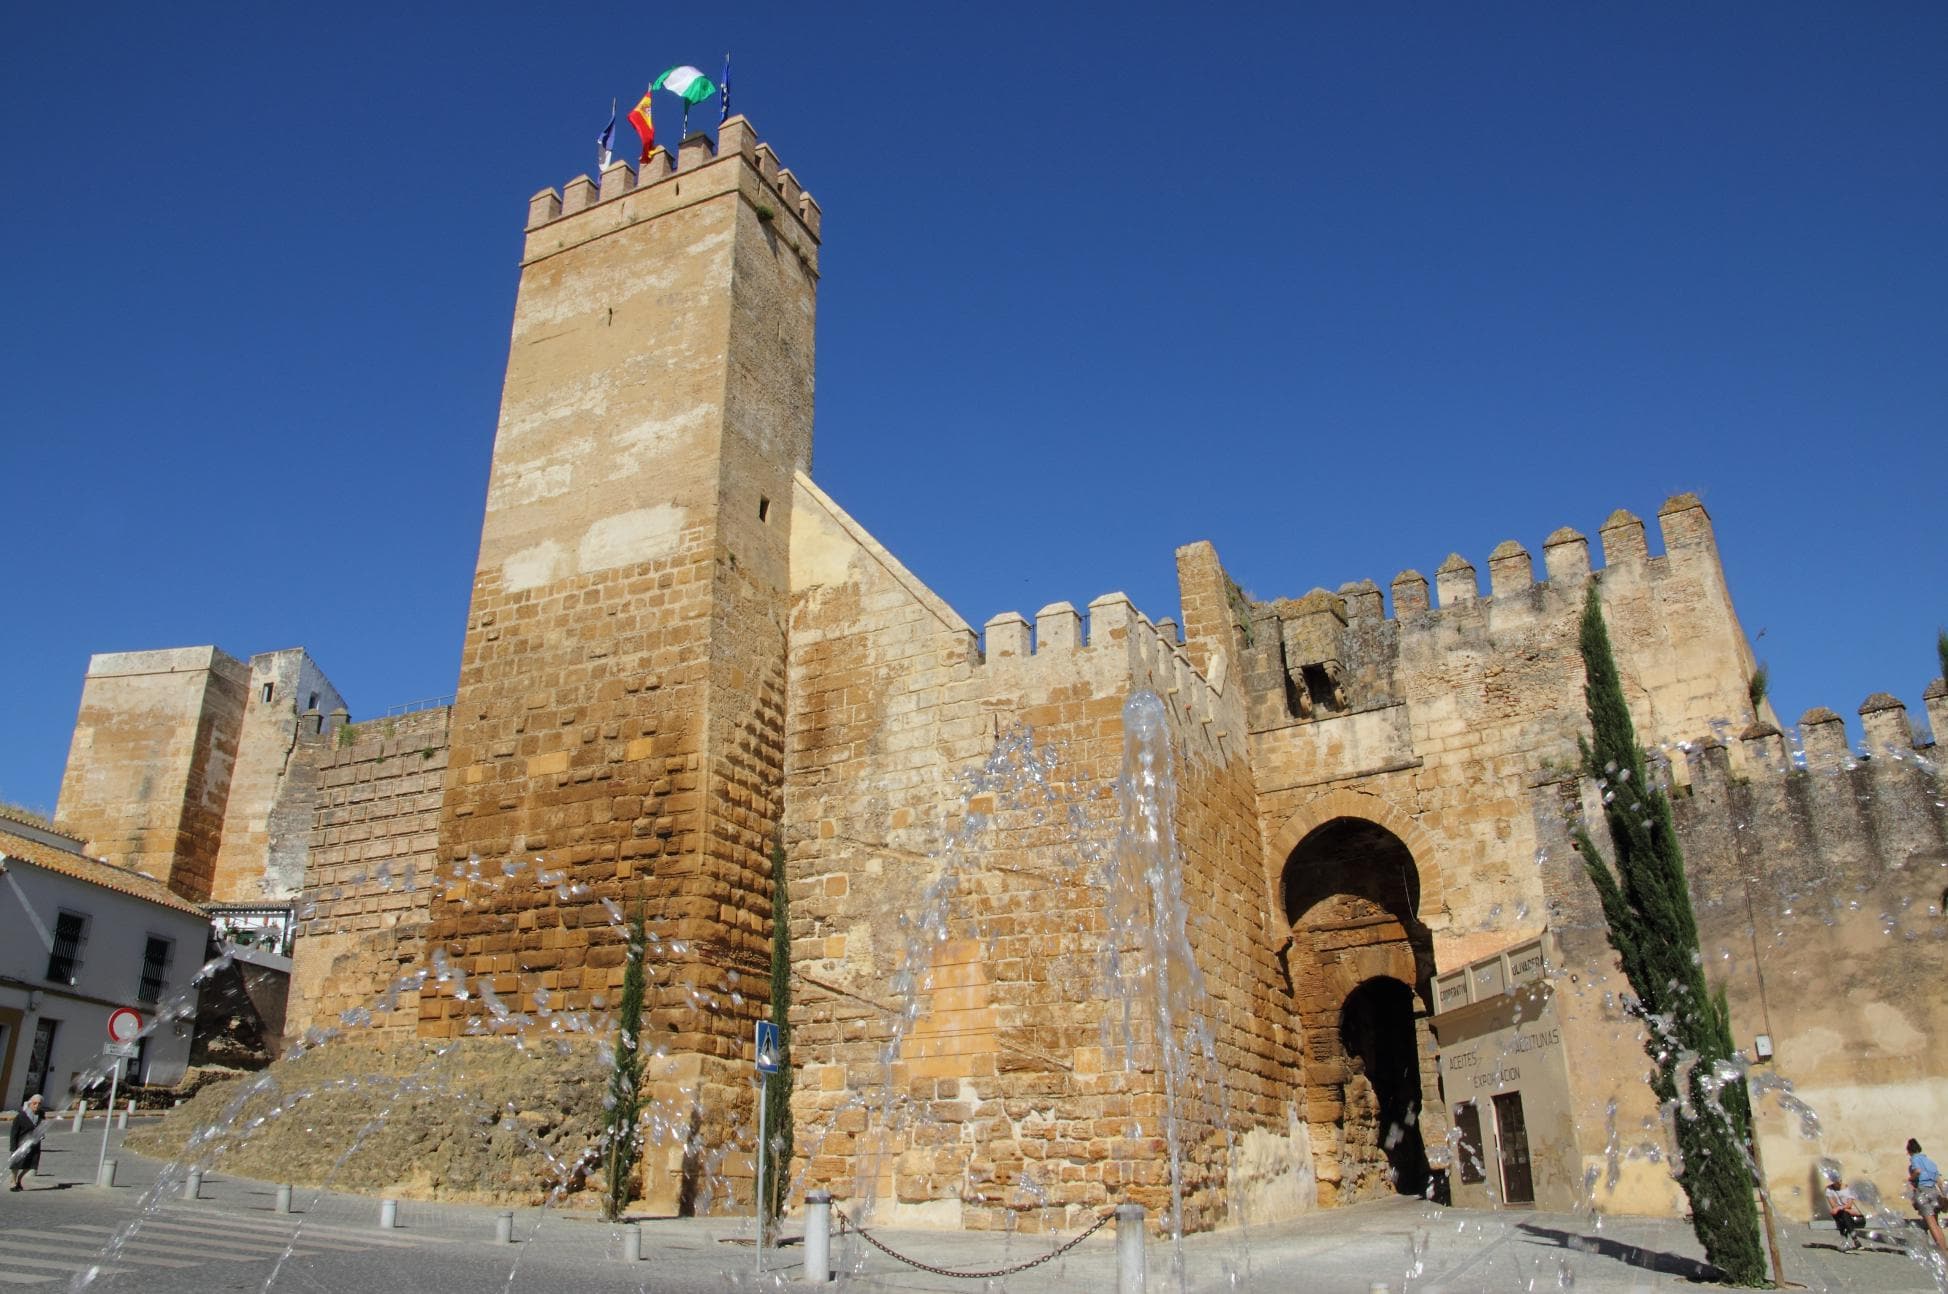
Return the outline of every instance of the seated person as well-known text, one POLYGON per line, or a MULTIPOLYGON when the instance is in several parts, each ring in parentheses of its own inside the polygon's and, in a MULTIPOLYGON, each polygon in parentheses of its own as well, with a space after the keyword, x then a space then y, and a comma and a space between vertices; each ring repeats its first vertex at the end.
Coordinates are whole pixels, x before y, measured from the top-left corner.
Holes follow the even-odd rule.
POLYGON ((1843 1184, 1840 1174, 1836 1171, 1829 1171, 1825 1191, 1826 1205, 1840 1232, 1842 1249, 1850 1251, 1863 1247, 1859 1234, 1866 1228, 1866 1218, 1855 1194, 1843 1184))

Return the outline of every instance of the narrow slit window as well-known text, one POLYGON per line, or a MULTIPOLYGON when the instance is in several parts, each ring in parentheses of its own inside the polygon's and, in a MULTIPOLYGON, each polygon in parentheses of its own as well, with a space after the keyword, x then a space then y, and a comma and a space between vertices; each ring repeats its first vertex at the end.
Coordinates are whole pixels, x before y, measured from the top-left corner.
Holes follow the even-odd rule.
POLYGON ((761 523, 768 522, 768 515, 770 507, 770 500, 766 497, 761 496, 758 505, 758 518, 761 523))
POLYGON ((262 700, 265 704, 271 702, 273 698, 274 687, 273 683, 268 682, 262 685, 262 700))

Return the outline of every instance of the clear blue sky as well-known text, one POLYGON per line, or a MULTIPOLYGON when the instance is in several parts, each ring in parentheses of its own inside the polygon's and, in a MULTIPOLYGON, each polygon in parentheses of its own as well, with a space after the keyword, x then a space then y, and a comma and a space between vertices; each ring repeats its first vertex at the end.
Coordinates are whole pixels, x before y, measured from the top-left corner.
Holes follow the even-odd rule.
POLYGON ((89 653, 212 643, 237 656, 303 644, 364 716, 454 686, 529 194, 586 170, 607 108, 670 64, 734 58, 735 100, 825 208, 814 475, 969 621, 1122 588, 1153 618, 1176 614, 1173 548, 1206 537, 1259 598, 1434 567, 1457 549, 1482 568, 1496 542, 1597 527, 1616 506, 1650 516, 1670 492, 1696 490, 1712 511, 1739 612, 1771 669, 1782 714, 1824 703, 1849 716, 1868 692, 1894 691, 1918 714, 1948 602, 1943 466, 1948 434, 1948 5, 1300 5, 801 5, 26 5, 12 14, 0 60, 0 140, 11 181, 0 211, 0 471, 6 511, 0 674, 0 799, 52 809, 89 653))

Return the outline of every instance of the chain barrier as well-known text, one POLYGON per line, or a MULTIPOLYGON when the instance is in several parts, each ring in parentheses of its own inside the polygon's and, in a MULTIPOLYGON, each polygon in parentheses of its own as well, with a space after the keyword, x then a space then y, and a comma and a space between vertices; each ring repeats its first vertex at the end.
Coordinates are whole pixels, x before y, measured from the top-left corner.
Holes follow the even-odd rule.
POLYGON ((889 1256, 918 1270, 943 1277, 973 1279, 990 1279, 1013 1275, 1050 1261, 1065 1254, 1107 1224, 1114 1216, 1114 1208, 1107 1210, 1090 1226, 1057 1248, 1020 1264, 998 1269, 978 1271, 959 1271, 926 1264, 894 1250, 852 1220, 834 1204, 832 1211, 839 1218, 841 1237, 849 1228, 869 1243, 889 1256))

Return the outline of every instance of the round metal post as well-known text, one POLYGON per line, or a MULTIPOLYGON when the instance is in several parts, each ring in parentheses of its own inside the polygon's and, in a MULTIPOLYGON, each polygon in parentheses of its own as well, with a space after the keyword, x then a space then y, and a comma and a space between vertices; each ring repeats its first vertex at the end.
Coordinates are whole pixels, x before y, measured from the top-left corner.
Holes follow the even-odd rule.
POLYGON ((106 1188, 114 1187, 118 1164, 116 1158, 105 1158, 99 1163, 96 1183, 97 1187, 106 1188))
POLYGON ((397 1228, 398 1204, 396 1199, 382 1199, 379 1224, 380 1229, 393 1229, 397 1228))
POLYGON ((117 1120, 116 1125, 119 1130, 127 1130, 130 1114, 133 1108, 133 1100, 127 1106, 117 1111, 117 1120))
POLYGON ((513 1212, 502 1212, 496 1217, 495 1238, 497 1244, 511 1244, 513 1240, 513 1212))
POLYGON ((641 1234, 639 1224, 629 1223, 622 1227, 622 1261, 634 1263, 641 1261, 641 1234))
POLYGON ((827 1190, 812 1190, 805 1195, 806 1227, 803 1241, 804 1279, 811 1283, 825 1283, 831 1279, 830 1252, 831 1195, 827 1190))
POLYGON ((1118 1263, 1118 1294, 1144 1294, 1146 1285, 1145 1208, 1139 1204, 1125 1203, 1117 1205, 1115 1211, 1118 1263))
POLYGON ((201 1168, 190 1168, 183 1190, 183 1198, 192 1200, 200 1198, 203 1174, 201 1168))
POLYGON ((88 1102, 84 1099, 75 1107, 70 1133, 79 1133, 88 1107, 88 1102))
POLYGON ((285 1184, 277 1187, 275 1199, 275 1212, 282 1214, 289 1214, 292 1210, 292 1185, 285 1184))

